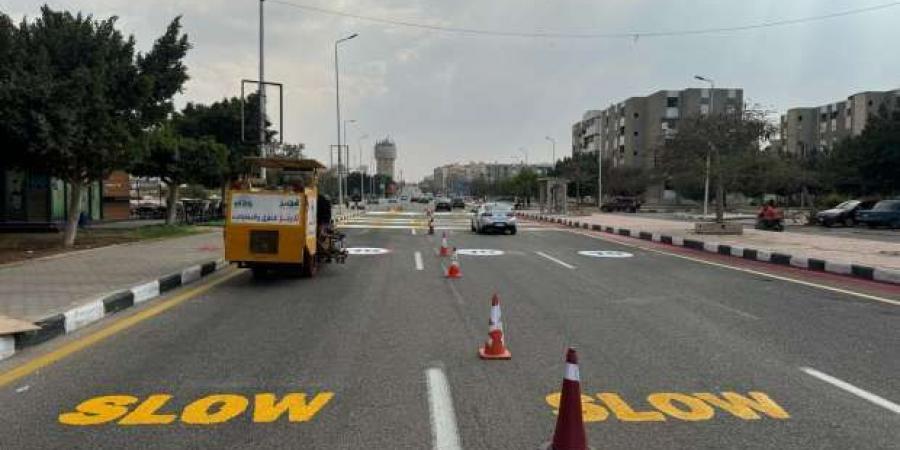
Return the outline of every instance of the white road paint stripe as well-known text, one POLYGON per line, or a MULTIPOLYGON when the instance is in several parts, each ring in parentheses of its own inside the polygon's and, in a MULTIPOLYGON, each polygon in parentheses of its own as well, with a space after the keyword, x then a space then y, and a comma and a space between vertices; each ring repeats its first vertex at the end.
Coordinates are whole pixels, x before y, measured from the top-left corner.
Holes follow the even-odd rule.
POLYGON ((433 441, 433 449, 438 450, 460 450, 461 448, 449 385, 445 375, 440 368, 433 367, 426 370, 426 377, 428 389, 433 441))
POLYGON ((575 269, 575 266, 572 265, 544 253, 540 251, 536 251, 535 253, 543 257, 560 265, 569 269, 575 269))
POLYGON ((721 303, 714 301, 709 302, 704 302, 704 304, 712 305, 734 313, 741 316, 750 319, 757 320, 760 318, 754 315, 735 308, 730 307, 721 303))
POLYGON ((416 235, 417 234, 416 232, 416 228, 410 228, 411 232, 412 235, 416 235))
POLYGON ((712 266, 743 272, 783 281, 821 289, 896 306, 900 306, 900 301, 863 293, 800 280, 745 268, 718 263, 688 256, 636 245, 622 241, 606 239, 600 236, 596 236, 581 232, 564 229, 560 231, 573 233, 608 242, 613 242, 628 247, 637 248, 656 253, 670 256, 712 266))
POLYGON ((414 255, 414 258, 416 270, 422 271, 424 268, 422 257, 421 253, 417 250, 414 255))
POLYGON ((805 373, 846 391, 897 414, 900 414, 900 405, 863 389, 857 387, 839 379, 809 367, 801 367, 800 369, 805 373))

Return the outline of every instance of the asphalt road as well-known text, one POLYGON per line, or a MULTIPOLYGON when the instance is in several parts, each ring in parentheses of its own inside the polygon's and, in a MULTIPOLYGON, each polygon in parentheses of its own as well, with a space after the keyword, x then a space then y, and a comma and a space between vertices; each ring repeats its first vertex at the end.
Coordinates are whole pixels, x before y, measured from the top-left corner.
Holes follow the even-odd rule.
MULTIPOLYGON (((578 348, 589 441, 597 449, 746 448, 897 449, 900 433, 900 349, 900 306, 687 259, 594 236, 524 222, 516 236, 470 234, 465 216, 439 216, 436 236, 408 229, 423 219, 412 214, 371 212, 348 226, 348 246, 388 250, 351 256, 345 265, 325 266, 317 278, 256 281, 246 271, 229 270, 209 280, 219 284, 182 303, 0 388, 0 448, 217 448, 402 449, 454 448, 477 449, 535 449, 551 438, 556 416, 546 397, 560 390, 565 347, 578 348), (510 361, 480 361, 475 350, 486 338, 491 295, 501 297, 510 361), (450 244, 461 249, 500 250, 503 255, 461 255, 462 279, 446 280, 443 275, 449 260, 435 254, 444 228, 450 228, 450 244), (303 394, 295 413, 278 416, 266 393, 281 399, 290 394, 303 394), (120 411, 81 404, 101 396, 122 396, 120 411), (739 396, 767 403, 754 409, 738 407, 723 400, 739 396), (628 252, 631 257, 599 258, 577 254, 594 250, 628 252), (212 407, 201 403, 211 395, 222 395, 212 407)), ((0 365, 2 373, 89 337, 103 328, 154 307, 153 302, 110 322, 103 322, 43 348, 25 352, 0 365)))

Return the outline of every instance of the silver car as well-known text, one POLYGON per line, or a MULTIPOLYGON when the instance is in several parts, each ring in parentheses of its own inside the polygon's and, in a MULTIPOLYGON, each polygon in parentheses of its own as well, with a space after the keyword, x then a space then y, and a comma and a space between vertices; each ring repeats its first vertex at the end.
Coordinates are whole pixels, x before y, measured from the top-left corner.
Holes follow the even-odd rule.
POLYGON ((478 233, 483 233, 489 231, 498 231, 514 235, 517 231, 517 226, 516 217, 512 205, 501 203, 486 203, 479 206, 475 211, 474 215, 471 220, 471 231, 478 233))

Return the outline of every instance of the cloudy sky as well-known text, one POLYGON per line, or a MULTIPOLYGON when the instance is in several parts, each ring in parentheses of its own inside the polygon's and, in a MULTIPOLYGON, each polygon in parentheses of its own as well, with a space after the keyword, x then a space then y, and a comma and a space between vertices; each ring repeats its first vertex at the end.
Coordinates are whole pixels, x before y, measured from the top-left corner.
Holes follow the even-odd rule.
MULTIPOLYGON (((701 86, 691 78, 698 73, 715 79, 719 87, 742 87, 748 100, 777 110, 832 102, 858 91, 900 88, 900 62, 893 44, 900 41, 900 6, 807 23, 737 32, 717 32, 696 35, 582 38, 509 37, 453 33, 390 25, 299 8, 290 4, 319 7, 358 15, 438 26, 522 33, 633 34, 728 27, 816 16, 890 3, 886 0, 275 0, 266 1, 266 79, 285 84, 285 141, 306 143, 309 155, 327 161, 328 146, 336 141, 334 94, 333 42, 351 33, 360 37, 341 45, 341 89, 343 117, 358 120, 347 129, 355 166, 361 141, 368 163, 374 139, 390 135, 398 144, 398 165, 407 180, 417 180, 442 163, 470 160, 512 162, 524 147, 531 162, 550 161, 551 149, 545 135, 557 138, 557 156, 571 153, 570 126, 587 109, 600 108, 634 95, 645 95, 658 90, 701 86)), ((258 77, 258 0, 50 0, 51 7, 94 14, 98 17, 119 16, 121 29, 136 36, 141 49, 146 50, 174 16, 180 15, 194 48, 187 59, 191 78, 178 102, 208 102, 239 93, 239 79, 258 77)), ((0 10, 16 18, 37 15, 39 2, 32 0, 0 0, 0 10)))

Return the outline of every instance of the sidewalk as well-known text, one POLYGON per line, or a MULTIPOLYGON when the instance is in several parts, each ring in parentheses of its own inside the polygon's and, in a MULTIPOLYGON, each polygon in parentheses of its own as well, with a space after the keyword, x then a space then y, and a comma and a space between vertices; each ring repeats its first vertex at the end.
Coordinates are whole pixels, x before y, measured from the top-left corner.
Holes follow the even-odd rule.
MULTIPOLYGON (((0 265, 0 325, 6 324, 5 328, 0 330, 0 340, 7 339, 6 345, 0 341, 0 359, 4 358, 4 346, 9 347, 9 337, 24 329, 13 324, 34 323, 43 329, 62 326, 66 332, 111 313, 156 296, 166 290, 195 280, 220 268, 223 255, 222 236, 220 229, 212 228, 209 232, 176 238, 144 241, 60 254, 25 262, 0 265)), ((15 347, 19 348, 24 341, 45 340, 50 337, 15 335, 15 347)))
POLYGON ((745 251, 751 249, 754 256, 750 258, 812 269, 859 276, 857 272, 865 272, 862 277, 900 284, 900 244, 887 242, 846 237, 830 237, 803 233, 762 231, 745 226, 743 235, 695 235, 692 222, 612 214, 593 214, 589 216, 560 216, 542 215, 532 210, 524 214, 529 218, 568 222, 576 226, 588 228, 648 239, 741 257, 749 258, 745 251))

